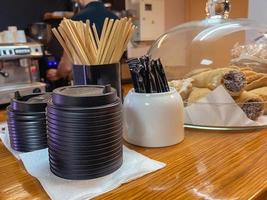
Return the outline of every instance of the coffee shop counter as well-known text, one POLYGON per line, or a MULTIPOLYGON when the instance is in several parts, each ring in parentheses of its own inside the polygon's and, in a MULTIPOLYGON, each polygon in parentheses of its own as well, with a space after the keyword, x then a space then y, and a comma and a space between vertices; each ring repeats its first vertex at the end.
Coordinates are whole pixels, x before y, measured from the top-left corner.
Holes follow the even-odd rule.
MULTIPOLYGON (((165 148, 143 148, 125 144, 129 147, 153 159, 166 163, 168 165, 163 169, 126 184, 95 199, 197 199, 267 199, 267 130, 261 130, 246 132, 223 132, 194 130, 186 129, 185 133, 186 135, 185 140, 180 144, 165 148)), ((50 199, 38 181, 27 173, 22 163, 14 158, 0 141, 0 199, 6 200, 21 199, 50 199)), ((0 111, 0 120, 5 122, 6 118, 5 110, 0 111)))

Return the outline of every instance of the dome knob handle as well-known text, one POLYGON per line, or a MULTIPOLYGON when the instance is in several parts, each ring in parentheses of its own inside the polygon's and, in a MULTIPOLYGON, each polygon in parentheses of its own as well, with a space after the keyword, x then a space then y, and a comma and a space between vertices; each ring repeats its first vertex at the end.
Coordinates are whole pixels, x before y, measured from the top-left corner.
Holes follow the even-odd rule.
POLYGON ((231 5, 230 0, 207 0, 206 7, 206 14, 208 18, 215 18, 228 19, 231 7, 231 5))

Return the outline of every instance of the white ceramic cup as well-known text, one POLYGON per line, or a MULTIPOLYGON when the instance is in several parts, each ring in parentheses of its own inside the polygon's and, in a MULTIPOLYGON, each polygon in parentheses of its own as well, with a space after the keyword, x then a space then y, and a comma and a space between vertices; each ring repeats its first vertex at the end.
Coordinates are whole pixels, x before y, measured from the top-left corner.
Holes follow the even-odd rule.
POLYGON ((125 127, 124 134, 124 139, 128 142, 135 145, 146 147, 164 147, 174 145, 180 143, 184 138, 184 108, 182 100, 180 96, 174 88, 170 88, 170 92, 162 93, 145 94, 139 93, 135 93, 133 89, 131 90, 125 98, 124 105, 124 123, 125 127))
POLYGON ((26 37, 24 30, 18 30, 15 34, 17 44, 18 43, 26 43, 27 42, 26 37))
POLYGON ((8 26, 8 31, 15 32, 17 31, 17 27, 15 26, 8 26))
POLYGON ((14 43, 15 42, 14 33, 11 31, 4 31, 3 34, 3 42, 6 43, 14 43))

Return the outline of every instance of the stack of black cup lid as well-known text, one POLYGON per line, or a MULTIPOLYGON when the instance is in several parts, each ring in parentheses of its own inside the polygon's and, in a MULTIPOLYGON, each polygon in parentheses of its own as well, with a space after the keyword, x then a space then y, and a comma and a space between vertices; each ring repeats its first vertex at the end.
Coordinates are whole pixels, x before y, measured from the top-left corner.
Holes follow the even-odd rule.
POLYGON ((14 150, 22 152, 29 152, 42 149, 47 148, 46 109, 47 104, 48 100, 51 96, 48 92, 44 94, 33 94, 21 97, 19 94, 17 97, 11 100, 11 105, 7 108, 8 120, 8 126, 10 141, 11 146, 14 150))
POLYGON ((74 180, 83 180, 97 178, 110 174, 120 168, 123 160, 122 141, 122 108, 120 100, 117 96, 116 90, 108 86, 73 86, 60 88, 53 91, 51 102, 48 103, 47 112, 48 138, 50 170, 56 175, 62 178, 74 180))

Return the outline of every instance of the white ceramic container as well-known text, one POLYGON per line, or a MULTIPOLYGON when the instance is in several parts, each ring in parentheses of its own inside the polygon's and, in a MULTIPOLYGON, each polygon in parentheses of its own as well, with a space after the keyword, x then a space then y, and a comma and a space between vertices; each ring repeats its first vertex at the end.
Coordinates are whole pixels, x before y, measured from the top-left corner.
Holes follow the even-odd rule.
POLYGON ((10 31, 7 31, 7 30, 3 32, 3 42, 6 43, 15 43, 14 32, 10 31))
POLYGON ((24 30, 18 30, 15 34, 17 44, 18 43, 26 43, 27 42, 26 37, 24 30))
POLYGON ((17 27, 15 26, 8 26, 8 31, 15 32, 17 31, 17 27))
POLYGON ((162 93, 145 94, 139 93, 135 93, 133 88, 125 98, 124 105, 124 125, 125 123, 124 139, 128 142, 135 145, 146 147, 164 147, 174 145, 180 143, 184 138, 184 118, 183 111, 184 109, 182 100, 180 96, 175 89, 171 88, 170 92, 162 93))

